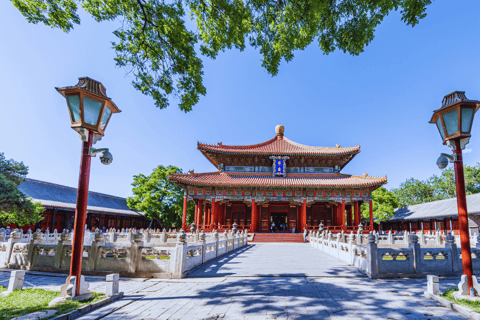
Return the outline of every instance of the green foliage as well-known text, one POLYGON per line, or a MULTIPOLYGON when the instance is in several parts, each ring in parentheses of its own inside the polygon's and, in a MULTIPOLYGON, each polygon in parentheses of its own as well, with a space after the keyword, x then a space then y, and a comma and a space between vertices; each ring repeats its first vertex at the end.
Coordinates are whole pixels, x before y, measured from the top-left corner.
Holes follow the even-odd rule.
MULTIPOLYGON (((54 307, 49 307, 48 303, 59 295, 60 291, 51 291, 40 289, 31 289, 16 290, 7 296, 0 299, 0 320, 5 320, 31 313, 39 311, 43 311, 49 309, 54 309, 58 311, 54 316, 67 313, 85 305, 87 305, 105 298, 104 294, 93 292, 94 298, 86 301, 82 301, 66 300, 68 301, 54 307)), ((0 286, 0 292, 4 291, 7 289, 0 286)))
POLYGON ((0 223, 4 225, 12 223, 18 224, 19 226, 36 224, 44 218, 40 215, 43 213, 44 209, 40 203, 34 203, 29 199, 18 189, 18 185, 23 182, 28 172, 28 167, 22 162, 18 162, 12 159, 6 159, 3 153, 0 153, 0 223))
MULTIPOLYGON (((380 187, 372 192, 372 196, 373 216, 375 222, 384 221, 389 220, 395 214, 394 211, 398 206, 398 199, 396 195, 392 192, 383 187, 380 187)), ((369 202, 364 202, 361 206, 362 219, 369 219, 369 202)))
MULTIPOLYGON (((124 67, 135 76, 133 84, 136 89, 153 98, 157 107, 164 108, 169 105, 170 98, 180 99, 179 108, 187 113, 199 100, 199 96, 207 94, 203 82, 203 63, 197 56, 195 46, 200 43, 200 51, 205 57, 216 58, 219 52, 233 48, 244 50, 247 44, 259 50, 263 57, 262 65, 271 75, 277 75, 281 61, 292 61, 295 51, 304 49, 313 42, 317 42, 320 49, 326 55, 338 49, 353 55, 359 55, 374 38, 375 29, 392 10, 400 11, 403 22, 414 27, 426 14, 426 8, 433 0, 385 0, 381 1, 359 0, 248 0, 77 0, 80 5, 99 22, 106 20, 120 20, 120 27, 114 33, 120 41, 112 43, 117 55, 115 59, 117 66, 124 67), (197 30, 187 30, 184 19, 188 16, 196 22, 197 30)), ((15 7, 32 23, 43 23, 52 27, 57 27, 68 33, 80 21, 75 0, 11 0, 15 7)))
MULTIPOLYGON (((132 191, 135 196, 127 198, 127 203, 130 208, 145 213, 145 217, 150 220, 155 219, 161 223, 164 227, 181 227, 182 222, 183 208, 184 190, 168 180, 168 175, 182 173, 182 170, 174 166, 166 166, 158 165, 148 177, 142 174, 134 175, 133 187, 132 191)), ((193 205, 191 201, 187 209, 191 220, 193 217, 193 205)))
MULTIPOLYGON (((449 168, 441 172, 440 176, 434 175, 425 181, 421 181, 413 178, 407 180, 398 187, 391 190, 397 195, 399 203, 399 207, 439 200, 455 197, 456 193, 455 177, 453 168, 449 168)), ((465 186, 467 196, 468 195, 480 192, 480 163, 478 163, 474 166, 464 166, 465 186)))
POLYGON ((398 197, 399 207, 428 202, 433 201, 438 199, 435 195, 435 190, 434 186, 430 183, 430 179, 426 181, 422 181, 412 178, 410 178, 403 183, 397 188, 392 189, 392 192, 398 197))

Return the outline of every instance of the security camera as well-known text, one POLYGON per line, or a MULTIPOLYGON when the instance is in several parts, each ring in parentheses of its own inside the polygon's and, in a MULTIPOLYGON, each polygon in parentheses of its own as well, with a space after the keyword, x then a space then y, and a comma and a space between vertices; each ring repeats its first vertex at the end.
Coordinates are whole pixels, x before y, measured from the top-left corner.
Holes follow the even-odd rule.
POLYGON ((100 157, 100 160, 102 164, 107 165, 111 164, 113 160, 113 155, 107 150, 108 151, 104 151, 100 157))
POLYGON ((449 160, 446 156, 442 155, 437 159, 437 161, 436 163, 439 168, 443 170, 444 169, 448 166, 449 160))

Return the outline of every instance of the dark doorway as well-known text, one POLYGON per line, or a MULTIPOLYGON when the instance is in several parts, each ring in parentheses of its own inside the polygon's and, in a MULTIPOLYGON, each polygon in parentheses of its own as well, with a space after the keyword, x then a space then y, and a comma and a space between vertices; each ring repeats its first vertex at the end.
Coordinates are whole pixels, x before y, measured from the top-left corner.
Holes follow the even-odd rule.
POLYGON ((271 213, 271 222, 273 222, 275 226, 273 230, 273 232, 287 232, 288 230, 287 212, 273 212, 275 213, 271 213))

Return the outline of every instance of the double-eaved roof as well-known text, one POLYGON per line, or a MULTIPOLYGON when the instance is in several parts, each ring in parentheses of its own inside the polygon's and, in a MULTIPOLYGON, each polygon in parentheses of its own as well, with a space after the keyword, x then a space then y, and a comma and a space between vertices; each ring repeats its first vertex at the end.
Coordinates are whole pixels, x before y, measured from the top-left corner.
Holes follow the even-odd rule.
MULTIPOLYGON (((32 197, 34 202, 40 202, 44 207, 48 208, 71 209, 75 210, 77 197, 77 189, 61 185, 46 182, 27 178, 26 180, 19 185, 19 190, 23 192, 28 198, 32 197)), ((111 214, 115 214, 135 216, 143 216, 143 213, 132 210, 128 207, 125 198, 89 191, 87 210, 89 212, 95 212, 111 214)))
POLYGON ((219 170, 218 172, 200 173, 179 174, 169 175, 169 179, 181 187, 186 188, 190 186, 201 187, 222 187, 231 188, 239 187, 294 188, 355 189, 366 189, 373 190, 387 183, 387 177, 370 177, 366 174, 359 176, 342 174, 338 172, 360 152, 360 146, 348 147, 320 147, 303 145, 292 141, 284 137, 284 127, 280 125, 275 128, 276 136, 269 140, 258 144, 238 146, 233 145, 197 143, 197 147, 208 160, 219 170), (275 177, 269 170, 272 166, 272 156, 286 157, 288 166, 285 177, 275 177))
POLYGON ((387 183, 387 177, 368 177, 340 174, 290 174, 286 177, 273 177, 271 173, 244 173, 210 172, 212 173, 186 174, 175 174, 169 176, 170 180, 184 187, 188 186, 207 187, 205 186, 218 187, 261 187, 284 188, 293 188, 297 187, 334 189, 345 188, 362 188, 377 187, 387 183))
POLYGON ((277 136, 265 142, 259 144, 239 146, 225 145, 220 143, 215 145, 205 144, 198 142, 197 146, 200 151, 207 151, 220 153, 233 154, 271 155, 298 156, 326 156, 349 155, 360 153, 360 146, 350 147, 320 147, 303 145, 292 141, 285 137, 277 136))
MULTIPOLYGON (((396 209, 394 217, 392 217, 391 221, 432 219, 437 218, 445 218, 458 216, 457 198, 450 198, 431 202, 413 205, 407 207, 396 209)), ((467 202, 468 215, 476 215, 480 214, 480 193, 466 196, 467 202)))

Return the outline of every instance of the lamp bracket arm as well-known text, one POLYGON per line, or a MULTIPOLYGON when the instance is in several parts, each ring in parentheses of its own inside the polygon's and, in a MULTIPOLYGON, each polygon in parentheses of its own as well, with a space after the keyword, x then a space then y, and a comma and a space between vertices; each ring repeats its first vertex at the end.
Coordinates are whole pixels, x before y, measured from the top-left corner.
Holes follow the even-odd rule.
POLYGON ((451 155, 449 154, 441 153, 441 156, 443 156, 447 157, 450 161, 452 163, 457 162, 458 160, 458 155, 456 154, 451 155))
POLYGON ((109 151, 109 148, 104 148, 96 149, 92 147, 90 147, 89 151, 89 155, 93 157, 97 156, 95 155, 101 152, 108 151, 109 151))

